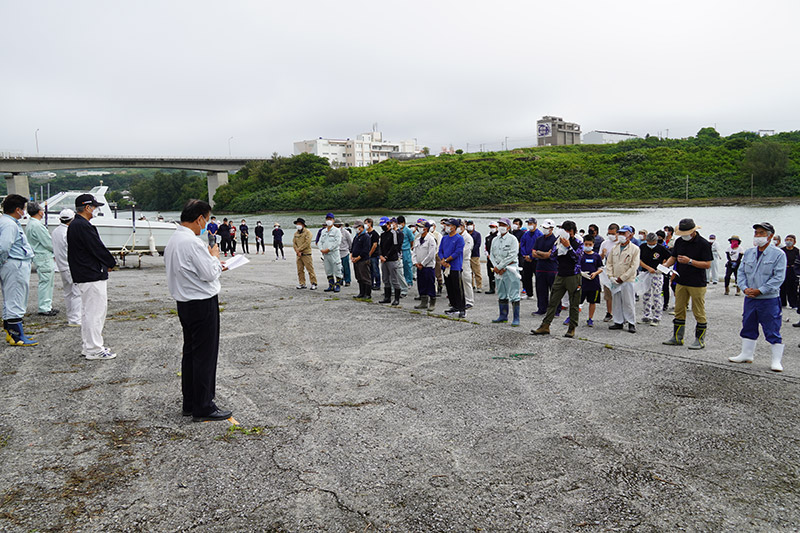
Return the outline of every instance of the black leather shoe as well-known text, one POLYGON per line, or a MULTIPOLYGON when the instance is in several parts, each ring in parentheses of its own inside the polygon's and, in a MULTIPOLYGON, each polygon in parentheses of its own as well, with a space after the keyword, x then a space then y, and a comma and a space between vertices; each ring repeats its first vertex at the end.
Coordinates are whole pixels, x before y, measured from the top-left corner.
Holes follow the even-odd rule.
POLYGON ((615 323, 610 326, 609 325, 609 330, 622 330, 623 328, 623 324, 621 323, 615 323))
POLYGON ((59 312, 59 310, 55 309, 51 309, 50 311, 44 312, 38 312, 38 315, 45 316, 54 316, 58 314, 59 312))
POLYGON ((192 416, 192 411, 190 410, 184 410, 186 409, 182 410, 182 416, 189 417, 187 416, 192 416))
POLYGON ((793 324, 793 327, 797 327, 800 328, 800 321, 797 321, 799 322, 793 324))
POLYGON ((232 411, 228 410, 220 410, 218 407, 216 410, 204 416, 193 416, 192 420, 193 422, 212 421, 226 420, 232 416, 232 411))

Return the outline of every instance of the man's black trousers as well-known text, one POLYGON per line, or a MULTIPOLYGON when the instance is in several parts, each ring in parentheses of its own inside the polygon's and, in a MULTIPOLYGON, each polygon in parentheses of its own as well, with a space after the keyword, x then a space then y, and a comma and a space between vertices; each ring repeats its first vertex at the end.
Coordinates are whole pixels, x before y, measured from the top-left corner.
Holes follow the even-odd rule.
POLYGON ((181 373, 184 411, 191 411, 193 416, 206 416, 215 410, 214 403, 216 370, 219 346, 220 323, 218 298, 216 295, 208 299, 177 302, 177 311, 183 331, 184 340, 181 373))

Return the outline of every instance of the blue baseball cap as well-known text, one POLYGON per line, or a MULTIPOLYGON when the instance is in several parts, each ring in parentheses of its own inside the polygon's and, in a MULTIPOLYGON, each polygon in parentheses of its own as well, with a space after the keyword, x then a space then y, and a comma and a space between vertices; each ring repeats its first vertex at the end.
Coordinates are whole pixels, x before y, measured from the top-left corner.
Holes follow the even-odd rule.
POLYGON ((633 233, 633 228, 629 225, 623 225, 620 229, 620 231, 628 232, 633 233))
POLYGON ((325 218, 328 219, 335 219, 335 218, 334 214, 329 212, 326 216, 325 218))
POLYGON ((390 221, 390 219, 388 217, 384 216, 380 218, 379 222, 379 226, 383 226, 389 223, 390 221))

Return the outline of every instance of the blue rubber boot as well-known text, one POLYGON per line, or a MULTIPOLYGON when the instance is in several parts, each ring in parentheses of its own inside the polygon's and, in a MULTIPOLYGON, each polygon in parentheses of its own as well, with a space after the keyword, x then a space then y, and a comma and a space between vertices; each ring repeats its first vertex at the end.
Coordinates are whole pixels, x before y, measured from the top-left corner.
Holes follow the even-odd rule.
POLYGON ((328 277, 327 279, 329 284, 327 289, 324 289, 323 293, 324 292, 333 292, 334 290, 334 286, 335 282, 333 277, 328 277))
POLYGON ((508 300, 499 300, 499 309, 500 313, 497 319, 492 320, 492 323, 504 323, 508 322, 509 302, 508 300))
POLYGON ((339 291, 340 293, 342 283, 342 279, 336 278, 334 282, 334 292, 338 293, 339 291))
POLYGON ((28 338, 24 333, 21 319, 19 322, 5 322, 6 326, 6 339, 12 346, 34 346, 38 345, 38 341, 28 338))
POLYGON ((513 313, 513 317, 511 325, 512 327, 516 327, 520 326, 520 303, 521 302, 517 301, 512 303, 513 313))

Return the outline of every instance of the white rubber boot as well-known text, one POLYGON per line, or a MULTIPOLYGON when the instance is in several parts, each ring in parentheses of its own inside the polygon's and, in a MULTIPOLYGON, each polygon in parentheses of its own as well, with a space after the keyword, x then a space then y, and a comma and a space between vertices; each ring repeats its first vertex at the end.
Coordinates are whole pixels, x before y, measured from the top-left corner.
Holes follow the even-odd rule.
POLYGON ((753 361, 757 340, 742 338, 742 347, 741 352, 738 356, 729 358, 729 361, 736 363, 752 363, 753 361))
POLYGON ((781 362, 784 350, 785 344, 771 344, 772 353, 772 357, 771 370, 777 372, 782 372, 783 368, 781 362))

